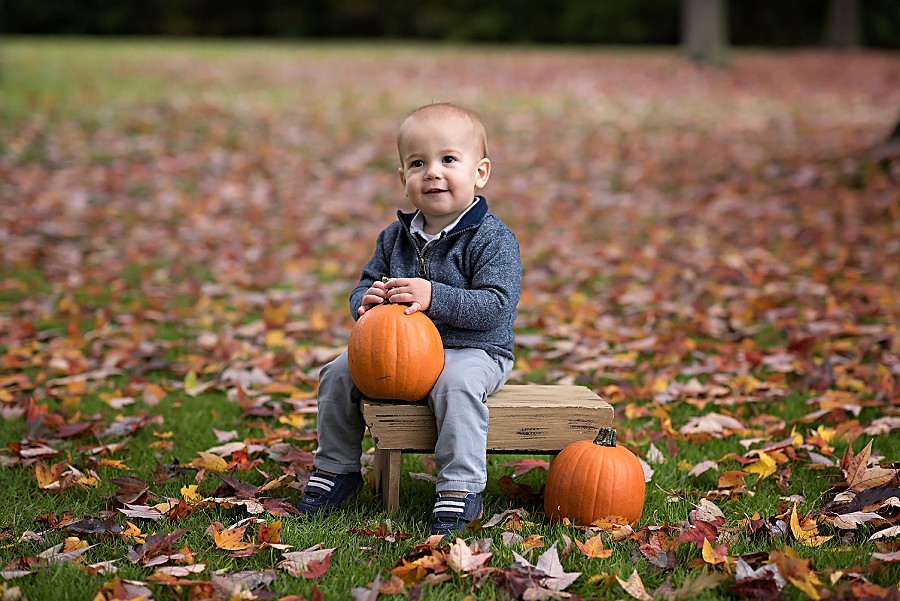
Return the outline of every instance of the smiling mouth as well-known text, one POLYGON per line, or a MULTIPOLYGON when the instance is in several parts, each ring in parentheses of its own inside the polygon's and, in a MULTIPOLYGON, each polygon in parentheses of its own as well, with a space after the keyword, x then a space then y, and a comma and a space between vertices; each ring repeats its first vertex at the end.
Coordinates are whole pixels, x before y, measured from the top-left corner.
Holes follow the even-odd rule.
POLYGON ((441 189, 433 188, 426 191, 425 190, 425 194, 437 194, 447 192, 447 190, 441 189))

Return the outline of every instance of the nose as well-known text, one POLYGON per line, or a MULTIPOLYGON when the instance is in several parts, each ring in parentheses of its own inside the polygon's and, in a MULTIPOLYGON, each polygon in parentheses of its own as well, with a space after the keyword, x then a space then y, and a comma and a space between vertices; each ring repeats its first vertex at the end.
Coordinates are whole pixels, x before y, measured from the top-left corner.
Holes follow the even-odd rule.
POLYGON ((430 162, 427 167, 425 175, 425 178, 429 180, 436 179, 440 177, 440 172, 439 168, 440 164, 435 162, 430 162))

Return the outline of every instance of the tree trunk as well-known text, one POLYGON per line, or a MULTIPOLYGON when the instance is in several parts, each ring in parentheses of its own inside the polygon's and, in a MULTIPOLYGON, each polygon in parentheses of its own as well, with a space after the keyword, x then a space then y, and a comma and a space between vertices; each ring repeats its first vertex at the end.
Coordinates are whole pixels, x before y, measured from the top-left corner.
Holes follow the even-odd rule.
POLYGON ((725 0, 682 0, 681 13, 682 52, 693 61, 708 63, 719 66, 725 66, 728 62, 729 45, 728 38, 728 25, 725 0))
POLYGON ((825 44, 832 47, 847 48, 856 48, 860 46, 861 42, 859 11, 859 0, 829 0, 827 21, 825 35, 825 44))

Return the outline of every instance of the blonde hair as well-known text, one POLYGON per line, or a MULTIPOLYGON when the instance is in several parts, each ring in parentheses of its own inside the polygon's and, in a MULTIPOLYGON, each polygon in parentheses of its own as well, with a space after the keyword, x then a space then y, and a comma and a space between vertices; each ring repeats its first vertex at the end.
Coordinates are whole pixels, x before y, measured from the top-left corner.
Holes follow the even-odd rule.
POLYGON ((478 114, 471 110, 450 102, 436 102, 430 104, 424 105, 414 110, 405 118, 400 127, 397 139, 398 150, 399 149, 403 131, 403 126, 413 118, 417 117, 427 116, 431 114, 448 115, 452 115, 460 117, 469 122, 473 129, 473 133, 476 140, 476 147, 479 148, 483 158, 488 158, 488 150, 486 129, 481 119, 478 114))

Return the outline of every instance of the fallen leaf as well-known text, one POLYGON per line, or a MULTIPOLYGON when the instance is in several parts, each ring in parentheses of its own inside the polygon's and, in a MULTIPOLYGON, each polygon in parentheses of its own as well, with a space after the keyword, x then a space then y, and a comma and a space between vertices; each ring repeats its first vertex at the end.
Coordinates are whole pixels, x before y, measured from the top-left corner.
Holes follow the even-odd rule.
POLYGON ((618 576, 616 576, 616 580, 628 595, 640 601, 654 601, 652 596, 648 594, 639 575, 638 574, 636 568, 627 580, 623 580, 618 576))
POLYGON ((602 540, 599 534, 588 539, 583 543, 577 539, 574 540, 575 545, 588 557, 603 559, 609 557, 612 553, 612 549, 606 549, 603 547, 602 540))
POLYGON ((213 529, 213 536, 216 548, 231 551, 242 551, 253 547, 253 543, 242 540, 246 530, 246 526, 228 528, 221 530, 214 526, 213 529))
POLYGON ((494 553, 473 553, 472 549, 462 539, 458 538, 451 545, 446 558, 447 566, 456 573, 470 573, 483 567, 489 562, 494 553))

